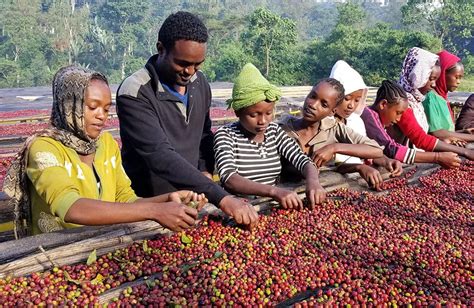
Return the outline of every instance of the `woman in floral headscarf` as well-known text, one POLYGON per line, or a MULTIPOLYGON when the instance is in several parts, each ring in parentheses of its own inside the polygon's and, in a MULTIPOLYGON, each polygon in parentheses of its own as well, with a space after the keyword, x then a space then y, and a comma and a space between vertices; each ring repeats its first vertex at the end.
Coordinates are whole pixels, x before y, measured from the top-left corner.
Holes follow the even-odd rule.
POLYGON ((139 199, 130 186, 131 182, 123 170, 119 147, 109 132, 102 133, 111 103, 111 94, 106 77, 100 73, 76 66, 70 66, 58 70, 53 81, 53 104, 51 116, 51 127, 39 132, 28 138, 7 173, 3 189, 6 194, 10 196, 15 216, 14 232, 17 238, 34 233, 50 232, 82 225, 98 225, 138 221, 152 219, 173 230, 179 230, 193 225, 197 215, 197 210, 181 204, 181 198, 186 202, 193 200, 205 201, 204 196, 186 191, 177 192, 146 199, 139 199), (174 222, 177 217, 185 217, 178 223, 174 222))
POLYGON ((392 138, 399 143, 405 145, 412 145, 416 148, 429 152, 453 152, 466 157, 472 160, 474 156, 471 150, 466 149, 457 145, 458 138, 446 138, 445 142, 432 135, 428 134, 429 127, 422 102, 427 94, 431 93, 435 86, 435 82, 440 74, 440 68, 437 55, 414 46, 408 53, 403 63, 402 71, 399 83, 407 93, 409 108, 405 111, 397 124, 390 127, 387 131, 392 138))

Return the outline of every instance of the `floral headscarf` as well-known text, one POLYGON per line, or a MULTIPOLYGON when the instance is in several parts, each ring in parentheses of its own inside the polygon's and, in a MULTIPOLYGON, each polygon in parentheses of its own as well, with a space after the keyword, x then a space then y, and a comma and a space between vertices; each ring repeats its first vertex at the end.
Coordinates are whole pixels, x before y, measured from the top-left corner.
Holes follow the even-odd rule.
POLYGON ((51 127, 38 132, 27 138, 23 146, 16 156, 7 172, 4 182, 3 190, 10 198, 10 204, 13 208, 15 217, 14 231, 16 239, 30 234, 31 228, 31 213, 30 202, 26 172, 29 147, 37 137, 49 137, 62 143, 66 146, 73 149, 80 154, 85 155, 95 153, 97 145, 97 139, 94 140, 87 136, 84 127, 84 95, 87 87, 92 79, 97 79, 102 80, 107 83, 106 77, 102 74, 85 68, 74 66, 69 66, 60 69, 55 75, 52 86, 53 98, 53 102, 51 116, 51 127))
POLYGON ((437 55, 423 49, 417 47, 413 47, 409 51, 404 60, 400 77, 399 83, 407 93, 409 105, 413 110, 416 118, 420 126, 427 132, 429 127, 422 103, 424 101, 425 97, 418 89, 424 86, 427 82, 431 74, 432 70, 439 58, 437 55))

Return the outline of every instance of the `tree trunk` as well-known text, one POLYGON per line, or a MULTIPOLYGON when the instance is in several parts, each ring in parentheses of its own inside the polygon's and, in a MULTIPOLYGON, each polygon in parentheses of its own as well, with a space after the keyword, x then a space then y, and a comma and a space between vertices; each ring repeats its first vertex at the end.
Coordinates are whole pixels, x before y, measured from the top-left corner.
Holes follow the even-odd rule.
MULTIPOLYGON (((19 56, 20 50, 18 46, 15 46, 15 51, 14 62, 17 63, 19 56)), ((19 69, 16 69, 16 86, 19 87, 20 81, 20 73, 19 69)))
POLYGON ((269 69, 270 63, 270 49, 268 48, 266 48, 266 71, 265 75, 267 79, 269 75, 269 73, 270 67, 269 69))
POLYGON ((125 51, 124 50, 123 57, 121 65, 121 79, 123 80, 125 77, 125 72, 126 60, 126 56, 127 52, 125 51))

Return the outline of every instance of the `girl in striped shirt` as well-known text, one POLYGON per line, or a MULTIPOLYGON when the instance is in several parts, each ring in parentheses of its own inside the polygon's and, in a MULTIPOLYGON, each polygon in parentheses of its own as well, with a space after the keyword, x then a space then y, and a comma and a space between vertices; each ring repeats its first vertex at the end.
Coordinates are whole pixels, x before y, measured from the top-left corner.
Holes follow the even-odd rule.
POLYGON ((384 154, 387 156, 408 164, 419 163, 437 163, 446 168, 460 167, 460 160, 457 154, 450 152, 423 152, 409 148, 394 141, 386 132, 386 128, 398 122, 403 114, 408 108, 408 98, 406 92, 395 82, 384 80, 377 92, 377 96, 373 105, 364 109, 361 117, 365 125, 368 137, 377 141, 380 145, 384 146, 384 154))
POLYGON ((318 171, 311 161, 300 149, 296 142, 287 135, 273 120, 274 106, 281 96, 281 90, 268 82, 254 65, 249 63, 245 65, 234 83, 232 98, 228 100, 229 107, 234 109, 239 121, 219 128, 215 135, 214 146, 217 171, 225 188, 238 194, 266 196, 274 199, 285 208, 303 208, 303 203, 294 191, 275 186, 281 171, 280 156, 284 157, 289 161, 302 173, 306 180, 306 194, 310 207, 323 202, 326 197, 326 192, 320 184, 318 177, 318 171))

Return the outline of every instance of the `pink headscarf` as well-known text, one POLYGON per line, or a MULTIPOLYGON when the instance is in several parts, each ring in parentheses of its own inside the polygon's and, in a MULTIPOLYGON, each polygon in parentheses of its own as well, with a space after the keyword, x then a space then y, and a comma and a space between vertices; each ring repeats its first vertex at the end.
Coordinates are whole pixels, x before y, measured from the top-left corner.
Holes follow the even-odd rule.
POLYGON ((436 89, 435 87, 436 92, 446 100, 447 100, 447 96, 448 92, 446 81, 446 71, 457 63, 461 61, 461 59, 455 55, 448 52, 448 51, 444 50, 438 53, 438 54, 441 67, 441 73, 439 78, 437 79, 436 84, 436 89))

